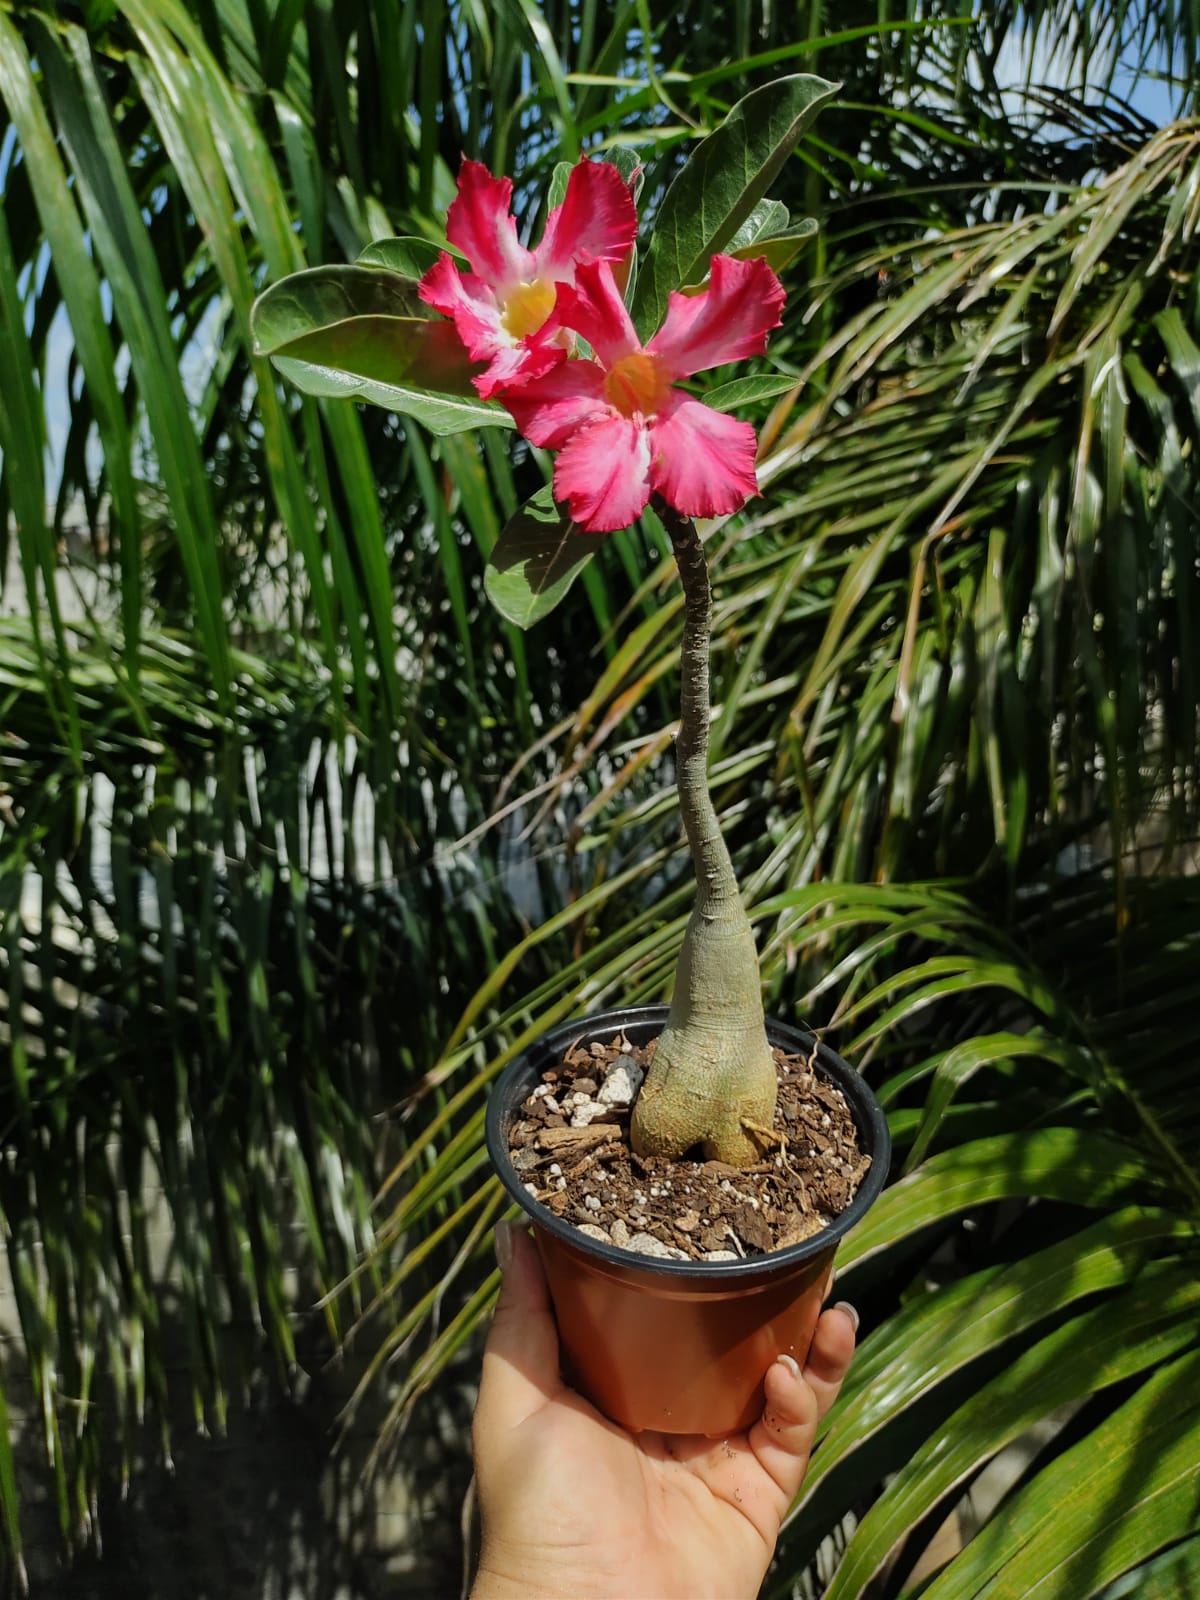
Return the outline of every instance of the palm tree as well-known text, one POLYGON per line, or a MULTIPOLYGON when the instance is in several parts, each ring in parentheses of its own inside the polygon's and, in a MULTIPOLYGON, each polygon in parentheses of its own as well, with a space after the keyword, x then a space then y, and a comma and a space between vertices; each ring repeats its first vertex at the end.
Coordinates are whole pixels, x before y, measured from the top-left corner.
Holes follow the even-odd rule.
MULTIPOLYGON (((1192 866, 1197 813, 1194 330, 1195 125, 1154 130, 1102 91, 1137 57, 1187 110, 1197 31, 1193 8, 1037 5, 961 19, 957 6, 813 9, 802 38, 778 8, 695 6, 647 34, 621 6, 272 6, 128 1, 0 14, 4 197, 0 234, 5 595, 2 1023, 9 1052, 0 1212, 63 1530, 87 1538, 109 1438, 128 1449, 141 1411, 166 1415, 160 1288, 136 1197, 155 1172, 174 1221, 197 1411, 221 1422, 220 1329, 230 1314, 257 1328, 241 1370, 293 1358, 285 1274, 293 1254, 314 1299, 371 1247, 345 1296, 326 1303, 331 1338, 368 1310, 369 1373, 399 1360, 402 1411, 466 1343, 493 1293, 485 1240, 502 1201, 484 1171, 479 1129, 487 1081, 523 1042, 583 1006, 662 997, 689 895, 668 758, 680 615, 658 529, 606 545, 554 624, 523 636, 494 619, 481 594, 483 556, 544 469, 491 431, 431 441, 383 412, 294 398, 249 350, 248 309, 257 289, 307 262, 353 259, 374 237, 435 229, 461 151, 521 174, 530 214, 556 163, 606 140, 637 144, 652 206, 681 150, 749 86, 809 65, 846 85, 776 190, 792 210, 821 216, 821 240, 791 268, 791 312, 770 361, 796 384, 763 418, 765 496, 751 516, 709 535, 715 573, 713 786, 762 949, 771 1010, 828 1027, 886 1097, 905 1171, 845 1259, 871 1331, 780 1558, 778 1591, 804 1593, 838 1561, 834 1593, 902 1592, 931 1530, 989 1462, 1047 1417, 1055 1431, 929 1593, 976 1593, 993 1573, 1024 1594, 1061 1569, 1071 1595, 1100 1594, 1124 1573, 1153 1593, 1200 1570, 1188 1484, 1200 1455, 1194 1402, 1196 1133, 1188 1042, 1200 914, 1192 866), (1003 93, 1006 58, 1038 68, 1058 41, 1088 92, 1003 93), (382 1147, 370 1111, 398 1103, 382 1212, 370 1206, 382 1147), (100 1379, 115 1386, 116 1431, 102 1427, 100 1379)), ((13 1562, 21 1542, 13 1459, 0 1442, 0 1503, 13 1562)))

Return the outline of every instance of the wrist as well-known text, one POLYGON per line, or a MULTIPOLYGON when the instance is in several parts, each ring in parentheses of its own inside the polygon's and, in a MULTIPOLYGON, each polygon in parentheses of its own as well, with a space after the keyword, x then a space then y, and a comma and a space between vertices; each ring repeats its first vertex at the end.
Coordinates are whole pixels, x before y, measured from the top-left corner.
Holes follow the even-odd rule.
POLYGON ((533 1569, 521 1574, 496 1569, 481 1563, 470 1591, 470 1600, 563 1600, 571 1591, 561 1582, 554 1584, 547 1581, 547 1575, 533 1569))
POLYGON ((620 1591, 605 1585, 604 1578, 593 1569, 581 1571, 577 1561, 565 1561, 560 1565, 546 1559, 544 1552, 497 1552, 484 1547, 470 1594, 470 1600, 569 1600, 615 1600, 620 1591))

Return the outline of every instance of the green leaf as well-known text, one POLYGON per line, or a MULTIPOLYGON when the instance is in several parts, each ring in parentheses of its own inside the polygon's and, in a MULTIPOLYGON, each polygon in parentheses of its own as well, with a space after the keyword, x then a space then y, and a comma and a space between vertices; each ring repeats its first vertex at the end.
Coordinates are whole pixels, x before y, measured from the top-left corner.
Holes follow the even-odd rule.
POLYGON ((555 503, 548 487, 534 495, 507 524, 492 552, 485 571, 485 589, 494 606, 508 620, 524 630, 547 615, 563 600, 575 578, 598 551, 600 540, 596 535, 581 535, 565 511, 555 503))
POLYGON ((926 1600, 1029 1600, 1068 1596, 1084 1600, 1143 1559, 1194 1532, 1200 1452, 1200 1351, 1194 1351, 1161 1370, 1103 1422, 1024 1485, 926 1591, 926 1600))
POLYGON ((1102 1600, 1180 1600, 1184 1596, 1200 1594, 1200 1535, 1185 1541, 1121 1578, 1103 1592, 1102 1600))
POLYGON ((615 146, 603 152, 600 158, 617 169, 630 188, 636 205, 644 182, 644 167, 641 157, 635 149, 621 146, 615 146))
POLYGON ((159 264, 86 36, 74 26, 51 30, 38 19, 33 24, 38 64, 43 71, 73 175, 73 187, 87 220, 94 248, 113 298, 113 312, 129 348, 131 365, 169 498, 176 538, 196 607, 197 623, 219 696, 228 705, 232 690, 227 619, 224 614, 218 551, 221 543, 210 486, 192 424, 177 357, 159 264))
POLYGON ((1003 1032, 964 1041, 950 1050, 935 1069, 918 1131, 905 1163, 905 1173, 915 1169, 922 1161, 958 1089, 980 1070, 992 1064, 1028 1057, 1061 1059, 1066 1048, 1058 1041, 1048 1040, 1041 1032, 1034 1031, 1023 1035, 1003 1032))
POLYGON ((665 195, 640 273, 633 317, 644 339, 660 324, 670 292, 704 279, 711 255, 724 249, 750 215, 809 125, 839 87, 813 75, 788 76, 752 92, 733 107, 726 121, 696 149, 665 195))
POLYGON ((20 1592, 24 1592, 26 1585, 25 1567, 22 1552, 22 1539, 19 1515, 19 1501, 8 1409, 3 1388, 0 1385, 0 1516, 3 1522, 7 1551, 18 1572, 20 1592))
POLYGON ((255 354, 270 356, 279 370, 305 392, 318 395, 360 398, 421 420, 433 433, 447 433, 478 426, 512 426, 506 411, 476 399, 469 380, 474 369, 451 322, 433 316, 419 299, 417 282, 387 269, 356 266, 318 268, 289 275, 263 293, 250 311, 255 354), (444 399, 452 395, 458 403, 448 406, 444 399))
POLYGON ((717 386, 702 396, 704 403, 714 409, 727 412, 763 399, 771 398, 794 389, 799 381, 793 376, 782 374, 766 374, 736 379, 717 386))
POLYGON ((511 416, 501 407, 465 397, 438 394, 351 374, 331 367, 282 355, 271 358, 282 375, 305 393, 319 397, 369 401, 391 411, 414 418, 433 434, 443 436, 481 427, 513 427, 511 416))
POLYGON ((778 272, 792 260, 806 241, 819 233, 818 222, 813 218, 800 218, 791 222, 786 205, 774 200, 763 200, 758 203, 723 248, 724 253, 743 260, 762 258, 778 272))
POLYGON ((361 316, 290 341, 272 354, 334 368, 354 377, 360 377, 390 385, 422 388, 439 394, 470 395, 472 366, 452 324, 411 318, 361 316))
POLYGON ((977 1360, 1015 1340, 1078 1301, 1120 1289, 1150 1262, 1177 1252, 1187 1243, 1185 1225, 1168 1213, 1131 1206, 1002 1269, 989 1268, 930 1294, 922 1294, 895 1313, 889 1322, 866 1338, 806 1482, 801 1505, 818 1494, 822 1480, 858 1451, 878 1450, 878 1437, 897 1416, 923 1402, 977 1360))
POLYGON ((900 1240, 969 1208, 992 1200, 1041 1197, 1094 1207, 1110 1204, 1152 1184, 1154 1171, 1134 1147, 1126 1147, 1103 1135, 1059 1126, 1018 1134, 1001 1134, 952 1149, 935 1156, 883 1194, 863 1221, 847 1236, 838 1259, 842 1272, 858 1265, 900 1240))
POLYGON ((563 203, 569 178, 574 164, 563 160, 555 164, 547 191, 546 204, 547 212, 552 211, 563 203))
POLYGON ((419 280, 437 261, 442 252, 436 244, 419 237, 404 236, 384 238, 373 242, 358 256, 356 266, 383 269, 404 279, 419 280))
POLYGON ((799 221, 785 233, 761 238, 751 243, 725 252, 740 260, 763 259, 777 274, 782 272, 796 256, 807 242, 818 233, 819 227, 815 219, 806 218, 799 221))
POLYGON ((292 274, 269 287, 255 302, 251 312, 255 355, 268 356, 279 353, 294 341, 359 318, 431 319, 433 313, 419 298, 418 285, 410 275, 355 264, 317 267, 292 274))
POLYGON ((137 672, 137 641, 142 611, 139 510, 126 417, 117 382, 111 335, 105 320, 98 269, 87 244, 84 228, 27 55, 6 17, 0 20, 0 92, 20 142, 23 165, 30 183, 69 314, 76 352, 91 396, 103 451, 122 572, 122 611, 126 663, 132 678, 137 672))
POLYGON ((730 253, 768 237, 788 231, 789 217, 788 209, 781 201, 766 199, 758 202, 728 241, 725 249, 730 253))
POLYGON ((862 1593, 896 1547, 948 1495, 1005 1446, 1058 1409, 1172 1358, 1193 1342, 1200 1291, 1189 1272, 1132 1281, 1124 1292, 1052 1331, 977 1392, 934 1433, 902 1469, 859 1527, 825 1600, 843 1600, 862 1593))
MULTIPOLYGON (((633 197, 636 203, 643 184, 644 170, 640 158, 634 150, 619 146, 597 154, 594 158, 615 167, 627 184, 632 184, 633 197)), ((555 164, 547 191, 546 206, 548 212, 563 203, 571 171, 576 163, 561 161, 555 164)))

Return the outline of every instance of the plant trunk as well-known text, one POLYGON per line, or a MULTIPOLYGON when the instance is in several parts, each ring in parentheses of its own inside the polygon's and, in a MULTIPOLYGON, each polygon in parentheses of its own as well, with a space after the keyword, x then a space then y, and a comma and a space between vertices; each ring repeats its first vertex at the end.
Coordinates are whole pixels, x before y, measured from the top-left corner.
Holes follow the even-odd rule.
POLYGON ((655 507, 671 538, 686 602, 681 662, 681 715, 676 754, 681 815, 697 879, 697 896, 680 953, 670 1013, 633 1113, 631 1139, 637 1153, 675 1158, 699 1144, 707 1157, 743 1168, 756 1163, 770 1141, 776 1101, 776 1071, 766 1034, 756 947, 708 789, 710 593, 707 565, 694 523, 660 502, 655 507))

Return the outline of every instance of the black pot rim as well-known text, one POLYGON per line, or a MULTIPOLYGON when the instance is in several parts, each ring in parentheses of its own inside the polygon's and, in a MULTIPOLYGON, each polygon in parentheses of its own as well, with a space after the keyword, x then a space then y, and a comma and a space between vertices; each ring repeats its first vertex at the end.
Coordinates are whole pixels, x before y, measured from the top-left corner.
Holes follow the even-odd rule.
POLYGON ((670 1278, 747 1279, 794 1268, 827 1251, 857 1223, 877 1198, 887 1179, 892 1145, 886 1119, 879 1102, 856 1070, 806 1030, 768 1018, 767 1038, 790 1054, 808 1054, 817 1042, 817 1070, 844 1093, 872 1166, 848 1207, 818 1234, 782 1250, 729 1262, 676 1261, 644 1256, 588 1237, 535 1200, 527 1191, 509 1156, 506 1137, 512 1109, 528 1091, 524 1079, 535 1078, 571 1045, 582 1040, 606 1040, 630 1028, 649 1038, 661 1031, 670 1009, 665 1005, 620 1008, 571 1020, 550 1029, 509 1063, 495 1082, 487 1105, 485 1135, 490 1158, 504 1188, 539 1227, 593 1259, 627 1270, 633 1268, 670 1278))

